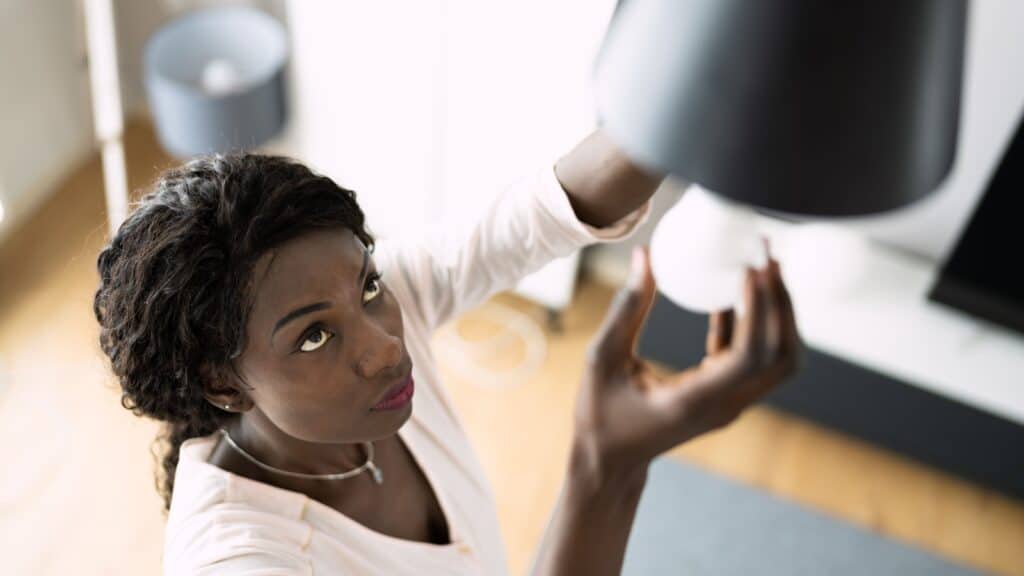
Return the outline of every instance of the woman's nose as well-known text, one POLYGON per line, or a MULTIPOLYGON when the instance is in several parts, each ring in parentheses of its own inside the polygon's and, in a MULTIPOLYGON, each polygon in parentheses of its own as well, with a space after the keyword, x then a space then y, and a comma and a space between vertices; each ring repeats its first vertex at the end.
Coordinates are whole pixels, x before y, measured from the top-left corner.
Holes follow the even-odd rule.
POLYGON ((357 370, 360 376, 366 379, 372 379, 398 366, 402 360, 402 339, 377 328, 372 330, 374 333, 357 362, 357 370))

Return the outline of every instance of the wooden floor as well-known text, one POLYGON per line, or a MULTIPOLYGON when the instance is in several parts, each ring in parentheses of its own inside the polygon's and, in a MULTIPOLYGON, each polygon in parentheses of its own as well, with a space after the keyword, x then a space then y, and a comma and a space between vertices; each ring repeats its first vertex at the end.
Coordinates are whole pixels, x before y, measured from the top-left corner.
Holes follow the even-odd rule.
MULTIPOLYGON (((162 506, 153 486, 150 447, 156 426, 135 418, 120 407, 116 386, 105 371, 90 303, 96 283, 95 257, 106 236, 99 159, 77 171, 42 209, 0 246, 0 357, 9 375, 0 381, 0 454, 5 470, 0 479, 0 551, 8 574, 158 574, 163 526, 162 506)), ((754 409, 728 429, 682 447, 672 455, 876 531, 993 573, 1024 575, 1024 504, 840 435, 766 409, 754 409)), ((510 308, 544 328, 544 311, 514 296, 503 295, 438 333, 435 343, 441 366, 495 490, 513 574, 524 573, 560 486, 570 433, 570 416, 585 346, 600 320, 613 290, 585 279, 559 333, 541 332, 547 351, 532 371, 509 376, 507 372, 530 358, 531 331, 513 330, 501 319, 510 308), (467 368, 468 342, 491 342, 489 353, 467 368), (487 370, 507 376, 483 381, 475 370, 487 370)), ((148 127, 136 123, 127 135, 132 187, 140 188, 170 162, 156 147, 148 127)))

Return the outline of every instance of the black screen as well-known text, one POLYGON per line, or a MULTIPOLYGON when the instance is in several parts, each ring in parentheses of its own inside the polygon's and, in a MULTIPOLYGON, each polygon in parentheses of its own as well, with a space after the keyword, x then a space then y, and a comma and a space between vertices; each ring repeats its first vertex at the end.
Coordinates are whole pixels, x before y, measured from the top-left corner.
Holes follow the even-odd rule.
POLYGON ((930 298, 986 319, 1024 332, 1024 210, 1024 120, 1021 120, 1013 137, 955 249, 946 263, 938 280, 931 293, 930 298))

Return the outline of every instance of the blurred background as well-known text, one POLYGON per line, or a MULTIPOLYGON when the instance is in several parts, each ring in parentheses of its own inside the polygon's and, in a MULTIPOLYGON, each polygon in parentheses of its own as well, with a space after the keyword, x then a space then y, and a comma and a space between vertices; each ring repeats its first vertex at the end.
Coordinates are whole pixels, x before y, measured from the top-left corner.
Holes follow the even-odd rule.
MULTIPOLYGON (((233 145, 294 156, 357 192, 373 232, 383 237, 453 219, 470 219, 506 185, 552 163, 597 126, 591 79, 593 63, 616 2, 609 0, 478 2, 451 0, 394 1, 0 0, 0 79, 0 400, 0 547, 10 574, 158 574, 165 516, 153 481, 156 423, 135 418, 120 406, 118 390, 99 351, 91 301, 96 286, 95 259, 110 231, 157 174, 192 154, 233 145), (206 29, 197 16, 227 9, 225 23, 206 29), (198 45, 241 58, 208 59, 198 45)), ((805 375, 725 430, 682 447, 669 457, 697 475, 780 507, 775 515, 738 515, 737 534, 770 517, 776 531, 808 529, 801 517, 824 523, 822 547, 866 561, 851 573, 911 573, 900 566, 938 573, 1024 574, 1024 334, 997 319, 935 302, 929 293, 955 270, 949 264, 1014 143, 1024 107, 1024 4, 1014 0, 977 0, 970 2, 958 148, 953 171, 935 194, 902 210, 879 216, 831 221, 824 228, 802 228, 786 269, 810 353, 805 375)), ((512 573, 525 571, 558 492, 571 429, 571 408, 586 346, 625 270, 630 246, 648 242, 659 217, 683 195, 687 184, 670 178, 657 194, 649 223, 626 243, 592 248, 553 264, 438 332, 435 343, 443 371, 496 492, 512 573)), ((668 369, 699 360, 705 319, 661 299, 640 348, 668 369)), ((754 531, 738 550, 710 537, 687 559, 707 573, 729 572, 714 563, 727 555, 756 555, 764 536, 754 531)), ((1019 269, 1019 253, 994 245, 985 266, 1019 269)), ((680 534, 703 527, 685 514, 674 519, 680 534)), ((793 223, 761 215, 764 229, 787 230, 793 223)), ((812 569, 841 574, 824 554, 812 569)), ((687 495, 668 490, 657 497, 685 503, 687 495)), ((646 551, 639 547, 627 564, 642 566, 646 551)))

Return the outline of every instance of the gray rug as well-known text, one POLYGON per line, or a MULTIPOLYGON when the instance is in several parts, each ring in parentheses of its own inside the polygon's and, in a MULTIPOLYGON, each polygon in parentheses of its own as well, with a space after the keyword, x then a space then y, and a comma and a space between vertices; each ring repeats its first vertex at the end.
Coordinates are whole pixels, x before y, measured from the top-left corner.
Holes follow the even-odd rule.
POLYGON ((844 576, 850 575, 949 576, 980 575, 978 571, 954 564, 930 553, 878 535, 753 488, 742 485, 676 460, 662 459, 653 464, 632 532, 622 574, 632 576, 674 574, 725 576, 729 575, 844 576))

